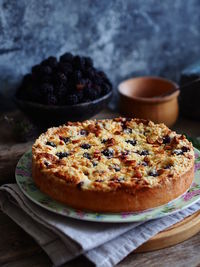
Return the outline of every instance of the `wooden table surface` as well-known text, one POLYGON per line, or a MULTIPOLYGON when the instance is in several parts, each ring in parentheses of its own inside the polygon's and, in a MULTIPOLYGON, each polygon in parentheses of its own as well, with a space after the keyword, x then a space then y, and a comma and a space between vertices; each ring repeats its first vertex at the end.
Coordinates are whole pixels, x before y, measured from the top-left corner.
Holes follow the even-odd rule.
MULTIPOLYGON (((26 233, 7 216, 0 211, 0 266, 5 267, 50 267, 52 265, 48 257, 30 236, 26 233)), ((182 243, 172 247, 152 252, 144 253, 132 253, 117 265, 121 267, 135 266, 152 267, 160 266, 165 267, 177 266, 194 267, 200 266, 200 233, 197 235, 182 243)), ((6 130, 6 135, 3 130, 4 126, 0 120, 1 133, 0 136, 0 184, 14 181, 14 171, 16 163, 21 154, 29 148, 32 142, 24 143, 17 143, 8 138, 9 134, 6 130)), ((200 136, 200 123, 183 119, 179 119, 175 126, 173 128, 179 132, 182 132, 194 137, 200 136)), ((83 256, 64 265, 64 267, 73 267, 90 266, 89 263, 83 256)), ((97 118, 113 117, 117 115, 106 111, 98 115, 97 118)))

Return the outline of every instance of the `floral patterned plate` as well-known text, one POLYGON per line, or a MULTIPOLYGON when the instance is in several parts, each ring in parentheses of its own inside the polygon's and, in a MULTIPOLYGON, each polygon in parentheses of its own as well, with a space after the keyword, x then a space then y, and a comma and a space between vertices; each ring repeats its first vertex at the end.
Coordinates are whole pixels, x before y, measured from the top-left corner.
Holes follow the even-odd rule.
POLYGON ((121 213, 103 213, 87 212, 74 209, 70 208, 63 204, 55 201, 46 195, 41 192, 36 186, 32 178, 31 173, 31 151, 26 152, 19 161, 16 168, 16 180, 22 192, 32 201, 38 205, 48 210, 58 214, 81 220, 91 221, 98 222, 110 222, 114 223, 131 222, 143 221, 153 219, 159 218, 182 210, 190 206, 199 200, 200 200, 200 152, 195 148, 195 175, 194 180, 191 187, 185 194, 178 198, 162 206, 140 212, 135 213, 131 212, 121 213))

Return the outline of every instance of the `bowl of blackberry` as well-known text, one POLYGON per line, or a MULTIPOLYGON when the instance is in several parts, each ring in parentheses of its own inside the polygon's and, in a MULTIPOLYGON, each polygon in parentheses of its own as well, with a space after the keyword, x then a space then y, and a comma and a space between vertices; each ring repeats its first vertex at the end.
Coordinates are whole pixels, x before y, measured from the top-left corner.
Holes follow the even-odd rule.
POLYGON ((55 57, 51 56, 41 62, 40 64, 33 66, 31 72, 24 76, 20 85, 16 91, 15 100, 16 105, 29 117, 32 122, 40 128, 44 129, 51 126, 56 126, 70 120, 70 121, 83 120, 88 119, 96 114, 106 107, 112 95, 112 84, 104 72, 99 70, 94 67, 92 59, 89 57, 83 57, 69 53, 66 53, 60 56, 59 60, 55 57))

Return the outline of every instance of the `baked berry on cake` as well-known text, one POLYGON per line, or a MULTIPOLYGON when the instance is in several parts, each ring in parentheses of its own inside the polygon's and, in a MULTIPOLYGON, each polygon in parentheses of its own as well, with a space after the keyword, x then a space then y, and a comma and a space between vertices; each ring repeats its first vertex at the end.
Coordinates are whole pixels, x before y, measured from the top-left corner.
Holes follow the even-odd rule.
POLYGON ((176 198, 184 193, 190 186, 193 180, 194 172, 194 152, 192 144, 187 140, 185 136, 176 133, 163 124, 155 124, 151 121, 138 119, 115 118, 117 119, 93 120, 89 120, 82 122, 69 122, 63 126, 51 128, 37 139, 32 149, 32 174, 36 184, 42 192, 46 193, 54 199, 74 208, 88 210, 98 212, 116 212, 139 211, 162 205, 176 198))

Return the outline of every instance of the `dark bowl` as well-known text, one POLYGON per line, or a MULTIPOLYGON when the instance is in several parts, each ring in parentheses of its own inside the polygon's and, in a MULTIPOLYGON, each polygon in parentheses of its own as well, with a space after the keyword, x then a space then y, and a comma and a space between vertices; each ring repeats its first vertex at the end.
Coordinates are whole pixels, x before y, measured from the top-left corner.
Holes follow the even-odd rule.
POLYGON ((103 109, 107 107, 109 101, 112 95, 112 91, 98 99, 88 102, 72 105, 57 106, 40 104, 38 103, 22 100, 16 97, 15 96, 14 101, 20 110, 22 110, 29 118, 39 129, 44 130, 52 126, 57 126, 65 123, 68 121, 82 121, 90 118, 98 113, 103 109))

